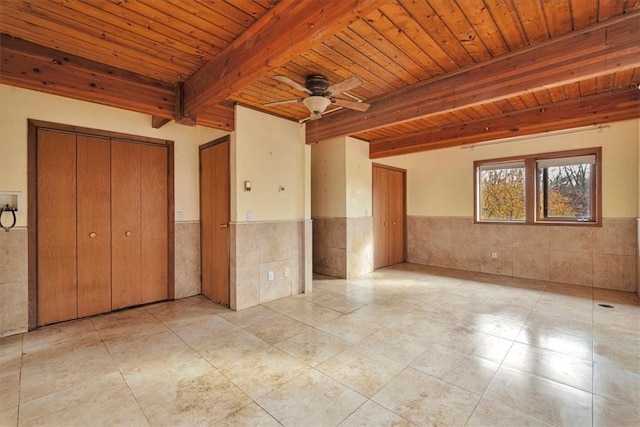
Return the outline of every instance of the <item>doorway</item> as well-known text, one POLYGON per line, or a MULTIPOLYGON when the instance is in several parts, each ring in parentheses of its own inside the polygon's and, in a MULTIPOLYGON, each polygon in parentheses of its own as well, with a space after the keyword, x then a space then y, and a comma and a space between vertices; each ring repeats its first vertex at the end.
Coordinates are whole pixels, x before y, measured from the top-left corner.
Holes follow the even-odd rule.
POLYGON ((405 261, 406 221, 406 170, 379 164, 373 164, 372 200, 373 208, 374 256, 374 270, 405 261))
POLYGON ((200 203, 201 237, 202 294, 218 303, 229 306, 230 302, 229 275, 229 248, 230 194, 230 141, 228 136, 200 146, 200 203))

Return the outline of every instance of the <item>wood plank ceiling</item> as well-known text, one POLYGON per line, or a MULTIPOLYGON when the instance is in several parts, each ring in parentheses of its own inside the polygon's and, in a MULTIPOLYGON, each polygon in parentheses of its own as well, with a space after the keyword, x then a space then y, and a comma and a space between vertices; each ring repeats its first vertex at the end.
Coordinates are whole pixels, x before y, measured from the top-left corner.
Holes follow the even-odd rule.
POLYGON ((380 157, 514 136, 640 117, 640 0, 185 0, 3 0, 0 4, 0 82, 150 114, 156 127, 170 120, 232 130, 234 102, 293 120, 302 120, 310 114, 302 103, 268 106, 263 104, 303 96, 300 92, 273 79, 280 74, 302 83, 309 74, 322 74, 334 83, 356 75, 364 83, 341 97, 361 99, 373 105, 367 113, 339 109, 307 125, 307 142, 339 135, 351 135, 371 142, 371 157, 380 157))

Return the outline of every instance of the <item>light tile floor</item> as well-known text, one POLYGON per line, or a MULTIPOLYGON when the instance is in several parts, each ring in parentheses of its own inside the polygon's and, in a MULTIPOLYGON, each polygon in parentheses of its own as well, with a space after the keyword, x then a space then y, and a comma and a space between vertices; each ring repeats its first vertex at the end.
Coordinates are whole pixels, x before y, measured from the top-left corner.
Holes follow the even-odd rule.
POLYGON ((214 426, 400 426, 423 425, 454 426, 640 426, 640 302, 636 296, 626 293, 403 264, 351 280, 316 278, 313 293, 290 297, 235 313, 200 296, 166 302, 57 325, 0 340, 0 425, 95 426, 99 425, 214 426))

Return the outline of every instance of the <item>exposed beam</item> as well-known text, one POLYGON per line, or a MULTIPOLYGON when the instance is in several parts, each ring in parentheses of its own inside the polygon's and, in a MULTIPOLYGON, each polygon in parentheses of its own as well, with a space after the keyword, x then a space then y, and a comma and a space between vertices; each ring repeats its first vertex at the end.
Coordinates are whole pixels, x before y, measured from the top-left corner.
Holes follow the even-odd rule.
POLYGON ((493 117, 442 127, 427 129, 395 137, 377 139, 370 142, 370 159, 470 144, 497 139, 533 134, 630 119, 640 118, 640 91, 634 88, 614 92, 610 92, 528 109, 493 117))
POLYGON ((205 110, 200 112, 197 118, 197 124, 201 125, 229 131, 233 131, 235 124, 235 104, 230 101, 224 101, 208 108, 205 110))
POLYGON ((152 124, 152 128, 157 129, 159 129, 171 121, 171 119, 165 118, 164 117, 152 116, 151 118, 152 124))
POLYGON ((217 104, 228 97, 274 69, 283 65, 335 33, 384 4, 386 0, 359 0, 315 1, 281 0, 278 4, 267 12, 230 44, 228 48, 209 62, 185 82, 184 114, 194 118, 207 105, 217 104))
POLYGON ((414 84, 389 94, 370 100, 371 108, 365 113, 346 111, 327 116, 318 122, 318 127, 307 127, 307 143, 343 135, 349 135, 406 121, 532 92, 541 88, 557 86, 634 67, 640 66, 640 11, 605 21, 585 29, 451 73, 414 84))
POLYGON ((0 58, 2 66, 0 77, 0 83, 11 85, 109 106, 150 114, 159 118, 173 119, 174 86, 127 71, 48 48, 2 34, 0 38, 0 58))

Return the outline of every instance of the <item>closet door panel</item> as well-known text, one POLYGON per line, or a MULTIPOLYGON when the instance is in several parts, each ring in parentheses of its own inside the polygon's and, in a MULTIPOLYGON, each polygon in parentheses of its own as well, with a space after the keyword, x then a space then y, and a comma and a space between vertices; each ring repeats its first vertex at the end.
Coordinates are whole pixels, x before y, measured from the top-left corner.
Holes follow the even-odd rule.
POLYGON ((405 210, 405 197, 404 193, 405 185, 405 173, 400 171, 390 170, 389 173, 389 219, 390 223, 389 250, 389 265, 404 262, 405 210))
POLYGON ((38 241, 37 245, 38 273, 38 308, 37 318, 38 326, 77 318, 76 239, 76 135, 39 129, 37 137, 37 197, 38 201, 37 216, 38 241))
POLYGON ((167 148, 163 146, 141 145, 141 258, 142 280, 141 286, 142 298, 142 304, 167 299, 168 295, 168 255, 168 221, 167 214, 168 210, 167 157, 168 153, 167 148))
POLYGON ((142 302, 141 281, 141 202, 140 198, 141 190, 141 167, 140 163, 141 145, 122 141, 112 140, 111 149, 111 183, 112 197, 111 202, 112 238, 112 310, 139 304, 142 302))
POLYGON ((111 311, 111 217, 110 140, 106 139, 77 135, 77 230, 78 264, 77 269, 78 291, 78 317, 82 317, 111 311))

